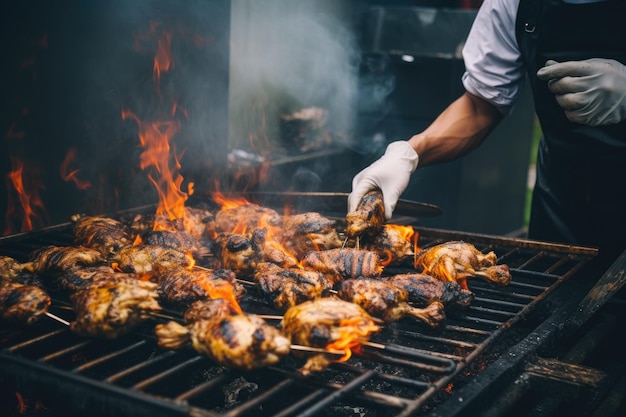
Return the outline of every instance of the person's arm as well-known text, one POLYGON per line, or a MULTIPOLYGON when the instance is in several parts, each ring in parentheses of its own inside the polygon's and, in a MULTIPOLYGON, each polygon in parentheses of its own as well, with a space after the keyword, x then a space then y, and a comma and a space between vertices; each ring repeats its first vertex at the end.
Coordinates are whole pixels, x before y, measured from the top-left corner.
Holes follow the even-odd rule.
POLYGON ((466 92, 444 110, 426 130, 410 138, 408 142, 419 157, 419 165, 423 166, 455 159, 468 153, 479 145, 502 119, 503 117, 496 107, 484 100, 478 97, 466 92))

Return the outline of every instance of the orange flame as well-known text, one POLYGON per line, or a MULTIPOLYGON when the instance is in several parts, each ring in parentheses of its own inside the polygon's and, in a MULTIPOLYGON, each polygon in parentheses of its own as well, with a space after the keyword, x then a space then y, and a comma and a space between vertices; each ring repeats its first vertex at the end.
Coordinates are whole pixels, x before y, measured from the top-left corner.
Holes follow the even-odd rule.
POLYGON ((67 182, 72 181, 76 186, 80 190, 86 190, 92 186, 90 182, 83 180, 79 179, 77 175, 79 171, 78 169, 71 169, 70 166, 76 159, 77 152, 76 148, 72 147, 68 151, 65 158, 60 167, 60 174, 62 179, 67 182))
POLYGON ((202 287, 212 299, 222 298, 228 302, 235 311, 239 314, 243 314, 243 311, 238 302, 235 296, 233 286, 228 281, 224 280, 200 280, 199 283, 202 287))
POLYGON ((372 333, 379 331, 380 327, 372 323, 363 323, 363 317, 353 317, 351 318, 341 320, 337 329, 339 336, 335 341, 326 346, 326 350, 335 350, 344 352, 344 356, 337 360, 339 362, 347 361, 352 355, 353 350, 359 349, 362 343, 367 340, 368 336, 372 333))
POLYGON ((223 193, 219 191, 215 191, 212 196, 214 202, 220 206, 222 210, 226 210, 238 207, 244 205, 253 204, 246 199, 242 197, 226 197, 223 193))
POLYGON ((8 181, 17 195, 18 203, 13 202, 9 193, 9 202, 6 215, 6 221, 7 225, 4 234, 11 234, 12 232, 10 225, 13 219, 20 215, 17 213, 21 210, 21 225, 20 232, 32 231, 37 220, 41 220, 39 213, 45 213, 44 205, 38 190, 45 188, 37 182, 33 175, 27 176, 24 174, 33 170, 25 170, 24 162, 12 156, 10 158, 13 169, 7 175, 8 181))

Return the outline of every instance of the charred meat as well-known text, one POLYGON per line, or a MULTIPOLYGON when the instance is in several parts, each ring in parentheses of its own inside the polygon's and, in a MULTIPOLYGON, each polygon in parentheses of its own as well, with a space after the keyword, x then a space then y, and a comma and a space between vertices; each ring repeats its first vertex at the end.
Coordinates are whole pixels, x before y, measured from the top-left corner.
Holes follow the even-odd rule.
POLYGON ((393 265, 412 264, 416 246, 416 233, 412 226, 399 225, 393 224, 386 224, 376 235, 364 235, 360 240, 360 248, 372 251, 377 253, 385 265, 393 265))
POLYGON ((197 352, 210 358, 222 365, 246 370, 250 370, 274 364, 290 352, 290 344, 288 339, 282 335, 278 329, 268 324, 260 316, 239 314, 196 320, 185 326, 172 321, 164 324, 157 325, 155 330, 159 347, 166 349, 180 349, 190 342, 197 352))
POLYGON ((470 305, 474 297, 473 292, 463 289, 456 281, 443 281, 427 275, 418 273, 411 273, 407 274, 399 274, 383 278, 383 281, 397 287, 402 288, 408 292, 410 301, 415 304, 421 306, 426 306, 438 301, 445 306, 454 306, 464 308, 470 305))
POLYGON ((0 256, 0 282, 5 281, 12 281, 23 273, 26 272, 32 272, 33 267, 32 263, 20 263, 15 259, 11 257, 7 256, 0 256))
POLYGON ((141 279, 141 276, 131 273, 125 273, 114 270, 111 266, 102 265, 104 266, 87 267, 70 269, 62 272, 56 279, 56 285, 61 289, 70 293, 95 283, 106 281, 116 282, 126 280, 134 280, 141 279))
POLYGON ((332 285, 322 272, 306 270, 295 268, 283 268, 277 265, 270 263, 262 263, 258 265, 254 278, 261 290, 278 309, 285 310, 302 302, 315 299, 325 295, 332 289, 332 285))
POLYGON ((219 261, 222 268, 231 270, 238 274, 252 276, 258 264, 264 260, 264 253, 263 248, 265 235, 259 231, 263 230, 258 228, 249 239, 246 235, 227 233, 218 235, 212 248, 214 254, 219 261))
POLYGON ((179 251, 185 253, 190 253, 196 256, 200 256, 206 253, 207 250, 201 245, 200 241, 189 233, 182 231, 158 230, 146 232, 141 238, 143 244, 158 246, 179 251))
POLYGON ((242 313, 238 300, 243 297, 245 290, 242 285, 237 282, 235 275, 231 270, 221 269, 214 270, 194 268, 179 268, 171 269, 157 276, 158 286, 161 301, 168 304, 181 306, 188 306, 195 301, 201 300, 222 298, 228 301, 237 312, 242 313))
POLYGON ((341 282, 337 295, 341 299, 352 302, 360 306, 371 315, 382 319, 386 322, 396 321, 406 316, 410 316, 422 321, 434 329, 439 330, 445 326, 446 317, 443 304, 436 301, 425 308, 417 308, 408 304, 409 293, 404 289, 384 281, 369 279, 350 279, 341 282))
POLYGON ((128 281, 108 281, 98 282, 80 289, 71 294, 70 299, 74 307, 76 318, 70 325, 70 329, 74 332, 81 335, 109 339, 113 339, 125 334, 150 317, 150 314, 161 310, 158 300, 157 284, 151 282, 138 280, 128 281))
POLYGON ((51 300, 46 291, 39 287, 34 285, 26 285, 16 282, 11 282, 5 281, 0 284, 0 321, 12 325, 29 325, 34 323, 47 313, 51 300))
POLYGON ((365 250, 350 248, 339 248, 320 251, 309 251, 301 261, 301 263, 304 268, 324 273, 333 284, 349 278, 370 277, 377 277, 381 275, 383 269, 381 265, 379 256, 374 252, 365 250))
POLYGON ((486 254, 480 251, 472 244, 462 241, 450 241, 421 251, 417 256, 415 262, 415 268, 421 268, 423 273, 445 281, 457 281, 463 289, 469 289, 467 285, 467 278, 479 277, 496 286, 505 286, 510 283, 511 275, 507 265, 497 265, 497 255, 492 251, 486 254))
POLYGON ((132 246, 124 247, 112 258, 116 265, 121 271, 126 272, 141 274, 161 273, 170 269, 182 267, 191 267, 194 263, 193 258, 185 253, 174 249, 168 248, 158 245, 138 245, 132 246))
POLYGON ((356 237, 364 234, 375 235, 381 231, 385 222, 385 211, 382 191, 378 189, 370 191, 363 196, 356 209, 346 215, 346 234, 350 237, 356 237))
POLYGON ((45 275, 50 274, 58 274, 62 272, 73 268, 100 265, 104 263, 105 259, 101 252, 97 250, 81 246, 45 246, 38 249, 31 254, 32 264, 33 268, 37 273, 45 275))
POLYGON ((290 339, 291 343, 330 350, 344 352, 343 358, 323 353, 310 355, 301 370, 304 375, 314 372, 324 370, 334 361, 340 359, 347 359, 353 349, 368 341, 371 334, 377 332, 380 328, 368 313, 355 303, 349 302, 333 297, 325 297, 295 305, 286 311, 281 324, 283 333, 290 339))
POLYGON ((118 252, 121 248, 132 244, 132 239, 129 228, 119 221, 111 218, 80 215, 72 215, 71 219, 74 223, 74 243, 78 245, 94 249, 100 252, 103 256, 107 257, 118 252))
POLYGON ((336 221, 328 219, 316 212, 307 212, 305 213, 284 216, 283 223, 283 230, 281 242, 288 252, 300 259, 310 251, 315 250, 325 250, 339 248, 343 245, 339 237, 336 226, 336 221))
POLYGON ((215 216, 215 234, 224 233, 249 234, 254 230, 258 228, 267 226, 274 227, 280 227, 282 224, 282 217, 279 213, 272 209, 256 205, 256 204, 249 203, 243 204, 233 207, 224 208, 217 212, 215 216))
POLYGON ((196 321, 205 320, 220 320, 225 317, 241 313, 238 310, 234 309, 230 302, 222 298, 216 298, 214 299, 206 299, 193 302, 184 312, 184 319, 185 323, 190 324, 196 321))

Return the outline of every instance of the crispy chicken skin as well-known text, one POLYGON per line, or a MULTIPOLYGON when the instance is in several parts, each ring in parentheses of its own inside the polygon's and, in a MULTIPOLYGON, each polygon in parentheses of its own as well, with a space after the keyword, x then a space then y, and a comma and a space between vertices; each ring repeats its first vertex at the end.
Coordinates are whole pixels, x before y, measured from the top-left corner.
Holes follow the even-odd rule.
POLYGON ((385 222, 385 212, 382 191, 378 189, 370 191, 363 196, 356 209, 346 215, 346 234, 350 237, 356 237, 364 234, 375 235, 381 231, 385 222))
POLYGON ((213 299, 206 299, 193 302, 184 312, 184 319, 185 323, 190 324, 196 321, 203 320, 220 320, 225 317, 232 315, 239 314, 239 311, 233 308, 232 304, 228 301, 222 298, 217 298, 213 299))
POLYGON ((343 245, 337 231, 337 221, 329 219, 316 212, 306 212, 304 213, 284 216, 283 223, 283 230, 281 240, 282 245, 292 254, 299 259, 303 257, 306 253, 312 250, 323 250, 339 248, 343 245))
POLYGON ((375 252, 351 248, 341 248, 319 251, 309 251, 301 261, 303 268, 324 273, 327 277, 334 284, 344 279, 364 277, 377 277, 381 275, 383 269, 380 263, 380 258, 375 252))
POLYGON ((112 259, 117 265, 117 268, 124 272, 130 272, 140 274, 161 273, 170 269, 182 267, 189 267, 194 263, 193 259, 185 253, 174 249, 163 247, 159 245, 136 245, 122 248, 112 259))
POLYGON ((18 277, 24 272, 33 272, 33 266, 31 262, 24 263, 20 263, 15 259, 11 257, 7 256, 0 256, 0 281, 10 281, 18 277))
POLYGON ((73 268, 100 265, 104 263, 105 259, 101 252, 97 250, 80 246, 76 247, 72 246, 45 246, 34 251, 31 255, 33 270, 40 274, 46 275, 49 274, 57 274, 73 268))
POLYGON ((48 310, 51 300, 46 291, 39 287, 34 285, 26 285, 16 282, 3 281, 0 284, 0 322, 13 325, 31 325, 40 319, 48 310))
POLYGON ((192 235, 184 231, 156 230, 145 232, 141 237, 143 244, 150 245, 160 246, 164 248, 173 249, 185 253, 190 253, 194 255, 194 257, 204 255, 208 250, 202 246, 201 242, 192 235))
POLYGON ((381 231, 373 235, 363 235, 359 241, 361 249, 372 251, 377 253, 385 265, 397 265, 412 264, 414 255, 414 251, 416 244, 413 239, 415 232, 411 226, 398 225, 392 224, 387 224, 379 230, 381 231))
POLYGON ((214 230, 214 215, 208 210, 202 208, 190 207, 184 207, 184 217, 171 220, 164 214, 157 214, 153 213, 143 214, 136 214, 128 223, 133 236, 143 236, 147 231, 158 230, 184 231, 192 235, 195 239, 204 240, 209 238, 209 230, 214 230))
POLYGON ((190 342, 197 352, 210 358, 219 364, 230 367, 248 370, 259 368, 277 363, 290 352, 290 342, 278 329, 268 324, 260 316, 239 314, 196 320, 185 326, 172 321, 164 324, 157 325, 155 330, 158 346, 165 349, 180 349, 190 342))
POLYGON ((340 283, 337 296, 343 300, 352 302, 360 306, 371 315, 382 319, 386 322, 396 321, 406 316, 410 316, 422 321, 435 330, 441 330, 445 325, 446 317, 443 304, 436 301, 425 308, 417 308, 408 304, 409 292, 384 281, 369 279, 349 279, 340 283))
POLYGON ((419 306, 426 306, 431 304, 436 301, 442 303, 445 307, 452 306, 464 308, 469 306, 474 298, 473 292, 463 289, 456 281, 443 281, 425 274, 415 273, 409 273, 407 274, 399 274, 383 278, 383 281, 392 285, 405 289, 409 295, 409 301, 419 306))
POLYGON ((258 265, 254 278, 261 291, 269 298, 278 309, 285 310, 304 301, 311 300, 324 296, 332 289, 332 284, 321 272, 305 270, 297 268, 283 268, 272 263, 265 262, 258 265))
POLYGON ((457 281, 463 289, 468 289, 466 278, 480 277, 496 286, 505 286, 510 283, 511 277, 508 265, 497 265, 497 255, 492 251, 485 255, 473 245, 463 241, 451 241, 422 250, 417 256, 415 262, 415 267, 424 273, 445 281, 457 281))
POLYGON ((99 282, 108 281, 114 282, 128 280, 132 281, 142 278, 138 274, 118 272, 109 266, 104 265, 102 266, 75 268, 67 270, 56 277, 56 283, 59 288, 67 292, 73 292, 85 287, 99 282))
POLYGON ((98 282, 83 288, 71 294, 70 298, 76 313, 76 318, 70 325, 70 329, 74 332, 81 335, 109 339, 114 339, 129 332, 139 324, 150 317, 150 313, 157 312, 161 310, 158 300, 157 284, 147 281, 135 280, 133 281, 110 281, 98 282))
MULTIPOLYGON (((285 313, 281 323, 282 331, 290 340, 294 344, 332 350, 342 350, 346 351, 368 341, 371 334, 377 332, 380 328, 371 316, 357 304, 334 297, 326 297, 307 301, 289 308, 285 313)), ((309 357, 301 370, 304 375, 323 370, 335 360, 339 359, 336 355, 321 354, 305 355, 309 357)))
POLYGON ((228 300, 238 312, 242 313, 238 303, 245 293, 245 290, 241 284, 237 282, 236 277, 233 271, 224 269, 219 269, 215 270, 194 268, 192 269, 180 267, 163 272, 156 277, 159 287, 160 300, 164 303, 172 305, 187 306, 196 301, 201 300, 221 298, 228 300))
POLYGON ((282 216, 277 212, 270 208, 260 206, 251 203, 222 209, 215 214, 214 234, 225 233, 248 234, 258 228, 267 226, 280 227, 282 224, 282 216))
POLYGON ((80 214, 77 214, 70 217, 74 225, 74 242, 76 245, 83 246, 99 251, 103 256, 107 257, 118 252, 121 248, 132 244, 130 229, 125 225, 119 221, 111 218, 105 217, 88 216, 80 214))
POLYGON ((219 261, 222 268, 231 270, 239 275, 252 276, 258 264, 264 260, 264 252, 263 248, 265 236, 261 229, 256 229, 250 238, 244 235, 239 234, 225 233, 218 235, 212 248, 213 253, 219 261))

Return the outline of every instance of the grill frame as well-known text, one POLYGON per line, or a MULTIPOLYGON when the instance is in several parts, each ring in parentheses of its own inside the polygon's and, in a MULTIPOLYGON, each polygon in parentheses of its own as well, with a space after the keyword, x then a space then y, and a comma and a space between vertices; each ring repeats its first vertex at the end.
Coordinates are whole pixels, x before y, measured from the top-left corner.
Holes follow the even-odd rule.
MULTIPOLYGON (((492 348, 520 322, 536 315, 542 316, 541 308, 578 271, 598 253, 596 249, 496 236, 417 227, 420 237, 420 247, 427 247, 450 240, 466 240, 484 252, 495 250, 501 263, 509 264, 513 276, 512 285, 503 289, 495 289, 481 282, 469 283, 478 298, 468 311, 478 317, 472 318, 464 312, 452 312, 451 323, 474 320, 482 326, 494 326, 494 330, 483 333, 484 339, 472 346, 461 339, 448 339, 422 332, 418 335, 437 347, 443 344, 457 344, 470 353, 456 357, 447 353, 420 349, 373 336, 372 341, 383 345, 385 350, 365 349, 370 354, 378 355, 371 366, 371 359, 363 356, 331 367, 331 377, 340 378, 353 374, 344 384, 326 378, 305 378, 281 365, 249 373, 228 369, 218 376, 208 377, 200 384, 177 396, 154 395, 145 389, 159 383, 177 367, 165 369, 163 376, 149 376, 129 387, 117 385, 115 381, 130 374, 104 379, 83 374, 93 364, 62 368, 51 363, 56 359, 79 352, 90 344, 107 344, 77 337, 75 344, 46 354, 32 357, 23 353, 24 348, 10 350, 6 340, 10 331, 0 331, 0 381, 9 382, 15 387, 56 405, 60 396, 70 401, 58 405, 76 412, 87 411, 100 416, 147 416, 155 414, 169 416, 240 416, 268 406, 272 399, 296 388, 307 393, 277 412, 263 415, 282 416, 298 416, 321 415, 342 404, 392 410, 388 415, 405 416, 424 413, 442 406, 450 408, 450 401, 437 399, 449 385, 458 383, 459 375, 484 358, 487 350, 492 348), (220 387, 225 379, 250 378, 262 373, 269 374, 277 381, 275 385, 259 392, 232 408, 216 411, 188 400, 206 387, 214 397, 212 386, 220 387), (501 321, 488 319, 491 315, 508 316, 500 311, 493 312, 482 304, 492 302, 491 295, 515 291, 515 287, 539 292, 524 298, 528 303, 519 303, 519 309, 501 321), (376 369, 386 356, 402 369, 413 368, 442 375, 425 381, 376 369), (399 384, 421 392, 411 397, 366 390, 375 379, 383 385, 399 384), (531 280, 545 280, 548 284, 534 287, 531 280)), ((0 253, 21 260, 32 250, 45 244, 71 244, 71 223, 66 223, 38 231, 0 238, 0 253)), ((147 325, 128 336, 135 342, 121 349, 138 349, 145 345, 148 358, 143 365, 133 364, 138 371, 155 362, 178 359, 187 366, 203 365, 213 370, 215 364, 189 350, 172 352, 159 351, 147 325)), ((544 334, 555 314, 549 320, 539 319, 539 324, 517 338, 524 340, 538 331, 544 334)), ((385 331, 411 334, 418 324, 392 323, 385 331)), ((244 310, 251 313, 276 314, 275 309, 252 298, 251 306, 259 311, 244 310)), ((71 312, 63 308, 63 303, 56 299, 52 312, 71 321, 71 312)), ((46 318, 44 324, 53 333, 70 331, 61 324, 46 318)), ((498 359, 493 359, 479 375, 488 375, 498 369, 504 374, 498 359)), ((31 330, 14 330, 22 338, 31 330)), ((556 316, 567 314, 567 309, 561 308, 556 316)), ((527 349, 519 358, 526 357, 533 349, 527 349)), ((483 330, 468 328, 478 334, 483 330)), ((100 357, 91 360, 96 362, 104 360, 100 357)), ((444 333, 456 328, 449 326, 444 333)), ((41 338, 44 332, 35 335, 41 338)))

